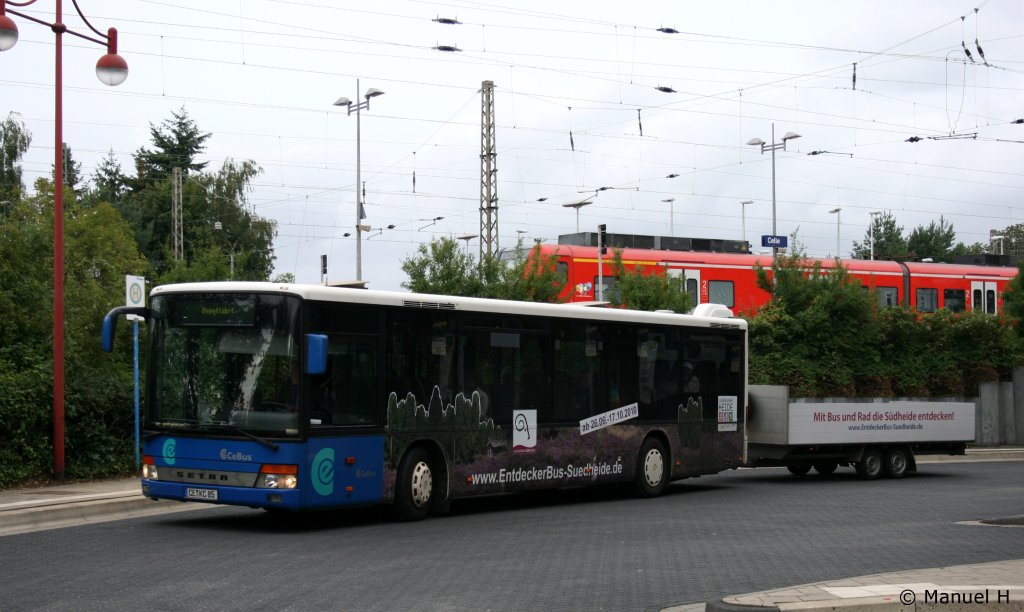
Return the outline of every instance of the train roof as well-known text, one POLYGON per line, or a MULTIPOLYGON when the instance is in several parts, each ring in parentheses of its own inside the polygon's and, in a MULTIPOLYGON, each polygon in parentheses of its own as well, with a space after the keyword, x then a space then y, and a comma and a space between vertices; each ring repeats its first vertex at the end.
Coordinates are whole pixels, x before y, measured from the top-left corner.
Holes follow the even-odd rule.
MULTIPOLYGON (((999 279, 1013 278, 1019 270, 1015 267, 991 266, 972 264, 929 262, 903 262, 881 260, 841 259, 840 264, 849 271, 864 274, 903 274, 903 265, 912 275, 954 277, 971 277, 999 279)), ((757 265, 771 269, 772 255, 760 254, 726 253, 622 248, 624 263, 653 265, 658 264, 678 265, 684 267, 688 264, 721 267, 734 267, 751 268, 757 265)), ((563 255, 576 259, 597 261, 597 247, 560 244, 541 244, 541 253, 563 255)), ((836 259, 822 258, 807 258, 808 262, 820 264, 822 269, 835 269, 836 259)), ((611 254, 604 256, 605 261, 611 261, 611 254)))

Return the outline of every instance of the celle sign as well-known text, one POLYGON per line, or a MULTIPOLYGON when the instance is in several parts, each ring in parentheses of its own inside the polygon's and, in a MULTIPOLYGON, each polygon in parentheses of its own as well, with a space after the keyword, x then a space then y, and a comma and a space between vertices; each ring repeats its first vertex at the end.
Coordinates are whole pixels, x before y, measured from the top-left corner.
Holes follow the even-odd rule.
POLYGON ((787 246, 788 238, 784 236, 766 235, 762 235, 762 240, 761 247, 786 248, 787 246))

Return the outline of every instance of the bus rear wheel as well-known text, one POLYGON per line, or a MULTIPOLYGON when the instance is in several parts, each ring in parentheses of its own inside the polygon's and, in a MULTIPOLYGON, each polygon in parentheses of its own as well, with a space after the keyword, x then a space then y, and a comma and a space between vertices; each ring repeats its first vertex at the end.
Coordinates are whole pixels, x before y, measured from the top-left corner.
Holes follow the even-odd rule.
POLYGON ((787 464, 787 470, 792 474, 798 476, 803 476, 807 474, 810 470, 812 466, 805 464, 787 464))
POLYGON ((655 438, 648 438, 642 445, 638 458, 635 488, 638 495, 642 497, 653 497, 661 494, 668 485, 668 462, 664 445, 661 441, 655 438))
POLYGON ((431 458, 428 452, 422 447, 417 447, 408 452, 401 464, 397 475, 395 509, 399 520, 406 521, 413 521, 423 519, 430 511, 434 488, 434 478, 431 458))

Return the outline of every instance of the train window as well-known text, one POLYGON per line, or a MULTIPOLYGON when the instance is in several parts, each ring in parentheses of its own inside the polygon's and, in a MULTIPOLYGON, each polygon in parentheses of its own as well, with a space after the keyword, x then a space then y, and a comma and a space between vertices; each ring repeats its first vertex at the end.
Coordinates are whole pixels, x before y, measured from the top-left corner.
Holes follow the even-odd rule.
POLYGON ((916 292, 916 307, 919 312, 935 312, 938 308, 937 304, 938 294, 937 289, 931 288, 919 288, 916 292))
POLYGON ((989 288, 986 292, 986 308, 985 312, 991 314, 996 314, 996 292, 989 288))
POLYGON ((966 305, 966 290, 948 289, 943 290, 943 308, 944 308, 953 312, 964 312, 966 305))
POLYGON ((734 283, 731 281, 709 281, 709 303, 722 304, 730 308, 734 307, 734 283))
POLYGON ((974 289, 973 292, 973 298, 972 309, 976 311, 981 311, 982 307, 982 289, 974 289))
POLYGON ((556 262, 556 272, 561 282, 564 283, 568 281, 569 263, 562 261, 556 262))
POLYGON ((879 306, 885 308, 898 306, 898 292, 896 287, 876 287, 879 306))

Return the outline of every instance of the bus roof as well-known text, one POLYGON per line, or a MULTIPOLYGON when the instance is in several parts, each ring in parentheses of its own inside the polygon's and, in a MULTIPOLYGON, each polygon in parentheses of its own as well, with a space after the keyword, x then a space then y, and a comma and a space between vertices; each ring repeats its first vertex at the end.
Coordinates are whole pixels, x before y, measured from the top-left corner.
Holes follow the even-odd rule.
POLYGON ((150 296, 180 293, 223 293, 232 292, 289 294, 305 299, 432 310, 452 310, 616 322, 627 322, 677 326, 747 328, 747 322, 739 317, 698 316, 661 312, 651 312, 611 308, 599 308, 569 304, 556 304, 372 290, 318 285, 262 282, 205 282, 166 285, 155 287, 150 296))

